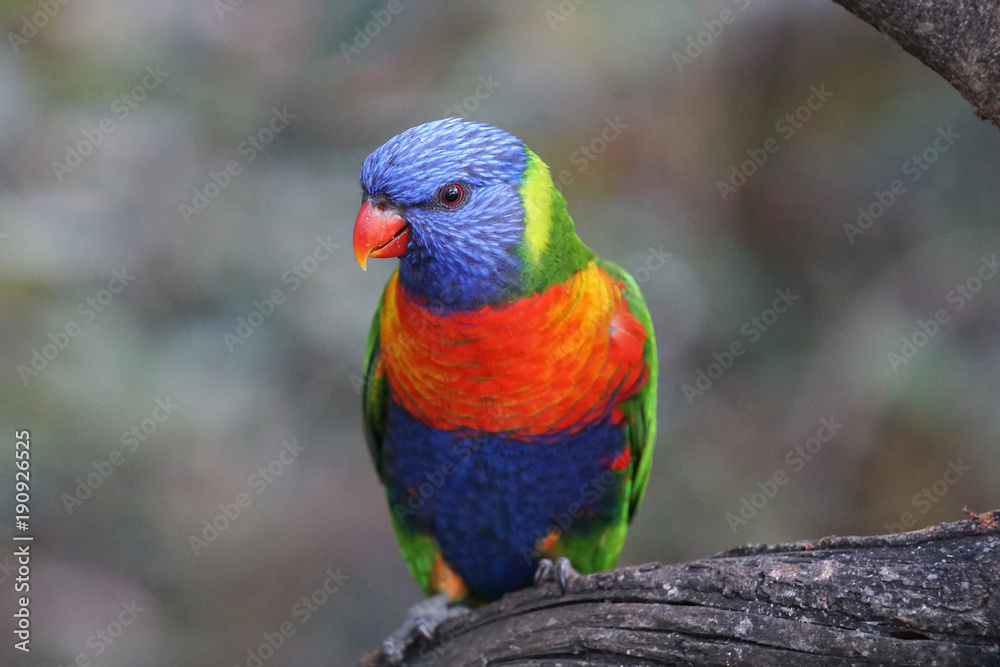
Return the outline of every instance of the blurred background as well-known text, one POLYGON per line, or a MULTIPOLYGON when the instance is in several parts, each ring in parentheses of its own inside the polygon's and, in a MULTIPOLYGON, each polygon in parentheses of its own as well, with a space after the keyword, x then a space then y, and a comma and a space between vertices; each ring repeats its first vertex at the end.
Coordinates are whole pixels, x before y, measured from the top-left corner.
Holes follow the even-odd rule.
POLYGON ((659 436, 651 483, 620 562, 681 562, 747 543, 901 531, 1000 506, 1000 277, 999 133, 936 74, 832 2, 582 3, 320 2, 159 1, 142 3, 9 1, 0 5, 0 357, 2 664, 56 665, 348 665, 379 644, 421 596, 397 551, 384 498, 368 458, 360 426, 360 370, 370 317, 395 260, 372 261, 364 274, 353 259, 350 233, 361 198, 357 175, 364 156, 395 134, 420 122, 455 115, 500 126, 522 138, 559 176, 580 236, 598 253, 632 270, 650 303, 660 352, 659 436), (31 433, 31 658, 12 649, 14 432, 31 433))

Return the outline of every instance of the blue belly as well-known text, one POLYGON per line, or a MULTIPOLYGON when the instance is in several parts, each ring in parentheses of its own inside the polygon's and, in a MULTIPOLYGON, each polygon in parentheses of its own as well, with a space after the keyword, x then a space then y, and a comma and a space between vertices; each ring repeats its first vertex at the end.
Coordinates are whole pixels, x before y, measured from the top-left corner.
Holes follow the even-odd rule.
POLYGON ((609 464, 625 448, 623 426, 599 421, 572 435, 560 434, 515 440, 492 434, 436 430, 416 420, 390 399, 383 453, 384 469, 391 510, 406 529, 434 536, 439 543, 444 558, 475 594, 487 600, 530 585, 536 565, 535 547, 554 527, 563 529, 559 532, 585 535, 609 525, 619 514, 621 487, 609 464))

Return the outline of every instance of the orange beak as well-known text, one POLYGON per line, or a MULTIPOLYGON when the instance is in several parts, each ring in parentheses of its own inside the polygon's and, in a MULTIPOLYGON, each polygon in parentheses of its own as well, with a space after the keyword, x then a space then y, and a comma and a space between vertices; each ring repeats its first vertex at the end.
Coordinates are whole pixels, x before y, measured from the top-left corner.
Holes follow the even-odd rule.
POLYGON ((356 219, 353 234, 353 245, 356 258, 362 269, 366 271, 366 262, 369 257, 379 258, 398 257, 405 253, 410 235, 410 226, 395 210, 383 203, 377 203, 373 206, 371 201, 365 201, 356 219))

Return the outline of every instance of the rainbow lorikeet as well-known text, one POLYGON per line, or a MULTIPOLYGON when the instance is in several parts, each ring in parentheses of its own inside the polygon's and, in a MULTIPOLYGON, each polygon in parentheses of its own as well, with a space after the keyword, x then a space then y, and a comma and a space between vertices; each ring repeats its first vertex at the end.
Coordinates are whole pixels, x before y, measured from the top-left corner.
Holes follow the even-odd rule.
POLYGON ((617 265, 597 257, 577 236, 564 199, 554 185, 547 166, 516 137, 490 125, 445 119, 414 127, 391 139, 366 158, 360 175, 364 201, 354 227, 354 251, 363 269, 369 258, 400 257, 376 310, 369 336, 364 370, 363 409, 369 447, 387 495, 395 534, 410 571, 425 592, 477 604, 530 585, 539 566, 551 568, 551 559, 565 558, 580 573, 612 569, 647 483, 654 447, 657 364, 652 322, 634 278, 617 265))

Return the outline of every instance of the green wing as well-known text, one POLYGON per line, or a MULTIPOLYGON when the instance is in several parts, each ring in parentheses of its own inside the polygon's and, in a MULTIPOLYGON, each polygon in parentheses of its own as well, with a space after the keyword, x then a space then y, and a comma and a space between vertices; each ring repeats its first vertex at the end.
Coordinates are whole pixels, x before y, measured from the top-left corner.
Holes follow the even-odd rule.
POLYGON ((362 401, 365 437, 378 477, 384 482, 381 453, 384 434, 388 393, 386 374, 381 363, 380 332, 380 319, 384 297, 378 303, 373 318, 367 341, 362 392, 362 401))
POLYGON ((644 326, 646 333, 644 356, 649 369, 649 375, 646 383, 636 395, 619 405, 626 418, 626 435, 631 451, 633 466, 628 518, 630 522, 643 498, 649 477, 653 456, 656 433, 656 410, 658 369, 655 337, 651 318, 644 299, 635 281, 629 273, 614 263, 597 259, 598 266, 625 285, 625 295, 629 310, 644 326))

